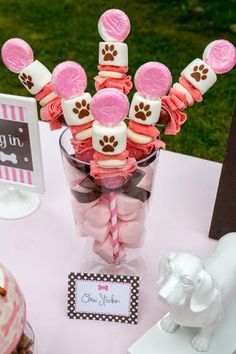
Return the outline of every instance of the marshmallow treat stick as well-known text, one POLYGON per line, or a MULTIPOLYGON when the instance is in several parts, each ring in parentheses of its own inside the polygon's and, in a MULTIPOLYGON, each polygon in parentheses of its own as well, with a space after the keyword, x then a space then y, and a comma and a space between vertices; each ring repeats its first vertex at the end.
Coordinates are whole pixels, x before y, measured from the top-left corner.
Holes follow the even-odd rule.
POLYGON ((99 43, 99 55, 98 76, 95 77, 95 86, 97 91, 104 88, 115 88, 126 94, 128 94, 132 87, 131 76, 127 76, 126 74, 128 70, 128 48, 127 44, 123 42, 129 34, 130 30, 130 22, 128 16, 122 11, 118 9, 110 9, 103 13, 98 22, 98 30, 99 34, 104 41, 99 43))
POLYGON ((141 66, 137 71, 134 78, 135 87, 137 91, 134 95, 131 104, 129 114, 130 120, 128 130, 128 148, 130 155, 134 157, 138 160, 147 156, 155 149, 160 147, 164 147, 164 145, 161 141, 157 139, 160 134, 159 130, 155 126, 159 119, 162 101, 161 97, 168 92, 172 83, 172 77, 170 71, 165 65, 158 62, 148 62, 141 66))
MULTIPOLYGON (((115 89, 105 89, 96 93, 91 102, 91 112, 95 120, 92 130, 92 138, 93 146, 96 152, 94 155, 94 160, 91 164, 91 174, 97 183, 109 189, 115 189, 124 184, 129 177, 132 171, 132 167, 127 168, 128 156, 126 149, 126 137, 127 129, 126 125, 123 121, 127 116, 129 108, 129 103, 127 97, 122 93, 115 89)), ((114 262, 118 261, 119 255, 119 238, 117 213, 116 194, 113 190, 108 196, 110 205, 111 219, 111 232, 113 252, 114 262)))
POLYGON ((162 104, 162 110, 160 119, 158 123, 167 125, 166 127, 165 134, 177 134, 180 130, 182 124, 186 121, 187 117, 182 111, 196 102, 202 102, 202 96, 214 85, 217 80, 217 74, 224 74, 231 70, 236 65, 236 49, 234 45, 226 40, 222 39, 220 40, 216 40, 208 44, 203 53, 203 59, 194 59, 182 72, 178 82, 173 85, 168 96, 163 97, 162 104))
POLYGON ((84 92, 87 86, 87 77, 85 71, 81 65, 72 61, 65 61, 58 65, 53 71, 52 78, 53 87, 54 91, 61 99, 62 108, 66 123, 70 128, 73 136, 72 143, 76 153, 76 157, 86 162, 90 162, 94 153, 92 146, 92 129, 93 117, 91 116, 89 107, 91 99, 90 93, 84 92))
POLYGON ((19 74, 18 77, 21 82, 24 86, 32 95, 36 95, 36 99, 42 107, 40 111, 41 119, 49 122, 52 130, 61 128, 61 121, 63 118, 60 100, 54 92, 53 93, 51 82, 51 72, 41 63, 37 60, 34 60, 34 55, 32 49, 27 42, 19 38, 12 38, 5 42, 1 51, 3 63, 11 71, 19 74))

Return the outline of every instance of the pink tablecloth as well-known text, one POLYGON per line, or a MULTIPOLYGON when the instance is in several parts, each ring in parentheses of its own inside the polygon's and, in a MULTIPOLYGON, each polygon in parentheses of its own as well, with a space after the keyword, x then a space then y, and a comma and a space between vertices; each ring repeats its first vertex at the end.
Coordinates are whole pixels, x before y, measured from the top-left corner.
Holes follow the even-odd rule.
POLYGON ((216 243, 207 238, 221 166, 220 164, 165 151, 161 153, 160 160, 157 171, 151 208, 149 214, 145 246, 142 252, 147 265, 147 275, 141 284, 139 321, 138 326, 87 321, 69 320, 66 316, 67 286, 67 276, 70 271, 79 272, 83 256, 80 241, 76 233, 73 219, 61 161, 58 140, 60 132, 50 132, 47 124, 40 124, 44 166, 45 170, 46 193, 42 198, 42 204, 40 210, 30 217, 17 221, 0 221, 0 262, 4 263, 15 275, 21 285, 26 298, 28 309, 28 318, 34 330, 38 343, 38 354, 125 354, 128 347, 156 322, 166 310, 157 300, 157 288, 156 281, 159 261, 162 255, 174 250, 186 250, 191 251, 201 256, 206 256, 216 243))

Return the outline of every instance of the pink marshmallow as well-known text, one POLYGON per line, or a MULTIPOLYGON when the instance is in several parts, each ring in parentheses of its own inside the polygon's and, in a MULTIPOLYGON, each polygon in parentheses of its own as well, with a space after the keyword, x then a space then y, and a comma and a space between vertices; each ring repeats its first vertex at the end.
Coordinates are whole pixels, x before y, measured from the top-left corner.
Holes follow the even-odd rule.
POLYGON ((132 244, 137 243, 137 242, 141 237, 144 231, 144 224, 137 220, 133 220, 135 221, 123 222, 119 222, 119 241, 126 244, 132 244))
POLYGON ((117 194, 117 208, 118 214, 120 218, 124 215, 130 214, 135 212, 139 209, 145 208, 144 207, 144 203, 141 201, 127 196, 123 194, 117 194))
POLYGON ((235 66, 236 62, 236 49, 234 45, 230 42, 226 40, 222 39, 220 40, 216 40, 208 44, 204 51, 203 56, 203 60, 214 70, 216 74, 221 74, 225 73, 229 71, 235 66))
POLYGON ((139 220, 139 222, 143 222, 145 218, 145 208, 136 208, 138 209, 133 212, 128 214, 118 214, 119 220, 124 221, 128 221, 139 220))
MULTIPOLYGON (((109 234, 106 239, 102 242, 95 241, 93 247, 94 252, 106 262, 108 263, 112 263, 114 262, 113 249, 112 242, 112 238, 110 234, 109 234)), ((125 249, 124 245, 120 244, 118 245, 120 246, 119 253, 119 258, 116 260, 117 262, 122 261, 125 255, 125 249)))
POLYGON ((130 22, 128 16, 122 11, 118 9, 112 9, 105 11, 100 18, 98 22, 98 30, 99 34, 104 41, 109 41, 120 42, 124 41, 129 34, 130 30, 130 22))
POLYGON ((103 204, 101 203, 96 204, 95 206, 89 209, 85 212, 85 217, 88 223, 96 227, 102 227, 106 225, 109 222, 111 215, 110 209, 107 201, 105 204, 103 201, 103 204))
POLYGON ((2 48, 2 49, 1 53, 3 62, 8 69, 15 73, 19 73, 26 67, 31 64, 34 60, 34 55, 32 49, 27 42, 19 38, 12 38, 5 42, 2 48))
POLYGON ((107 224, 101 227, 96 227, 92 225, 87 221, 89 220, 85 220, 83 224, 81 226, 81 231, 82 233, 87 235, 87 236, 91 237, 100 242, 103 242, 107 236, 110 231, 111 226, 110 223, 107 224))
POLYGON ((172 82, 172 77, 170 72, 168 68, 164 64, 157 62, 147 62, 140 67, 136 72, 134 79, 135 86, 137 90, 142 96, 147 97, 152 99, 156 99, 165 95, 169 90, 171 86, 172 82))
POLYGON ((127 96, 118 90, 110 88, 106 88, 97 92, 93 97, 90 104, 90 110, 92 115, 94 119, 103 124, 107 126, 112 126, 124 120, 128 113, 129 109, 129 102, 127 96))
POLYGON ((82 95, 87 86, 87 77, 85 71, 81 65, 75 62, 71 61, 66 61, 56 66, 53 72, 52 77, 53 88, 56 94, 61 98, 67 99, 82 95))

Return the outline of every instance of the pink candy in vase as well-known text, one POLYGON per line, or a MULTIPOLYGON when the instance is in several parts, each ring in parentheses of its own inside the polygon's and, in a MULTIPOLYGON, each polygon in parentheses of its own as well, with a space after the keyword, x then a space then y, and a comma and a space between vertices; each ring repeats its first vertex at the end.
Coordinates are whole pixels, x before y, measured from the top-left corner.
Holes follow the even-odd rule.
POLYGON ((53 88, 55 92, 62 100, 62 108, 66 122, 72 133, 72 144, 74 148, 76 158, 85 162, 90 162, 93 156, 94 152, 92 145, 92 125, 94 120, 90 113, 90 106, 91 96, 89 92, 84 92, 87 86, 87 77, 85 71, 80 64, 72 61, 67 61, 60 64, 54 69, 52 77, 53 88))
POLYGON ((130 22, 128 16, 122 11, 118 9, 110 9, 103 13, 98 22, 98 31, 101 37, 105 41, 99 43, 99 57, 98 74, 95 78, 95 86, 97 91, 106 88, 115 88, 126 94, 128 94, 132 87, 131 76, 127 75, 128 67, 128 49, 127 44, 123 42, 129 34, 130 30, 130 22))
POLYGON ((12 38, 4 43, 1 53, 3 62, 8 69, 15 73, 19 74, 19 78, 21 82, 28 91, 35 96, 41 107, 40 113, 41 119, 48 122, 52 130, 59 129, 62 127, 63 115, 61 107, 61 100, 53 91, 51 81, 51 73, 44 65, 37 60, 34 60, 34 55, 32 49, 27 42, 19 38, 12 38))
POLYGON ((172 81, 172 77, 170 71, 164 64, 157 62, 148 62, 141 66, 137 71, 134 78, 135 86, 137 91, 134 95, 131 104, 129 115, 130 120, 128 130, 128 149, 130 153, 130 156, 135 157, 138 161, 150 155, 151 153, 159 148, 164 148, 165 144, 158 139, 160 134, 159 130, 155 126, 159 119, 162 101, 161 97, 169 91, 172 81))

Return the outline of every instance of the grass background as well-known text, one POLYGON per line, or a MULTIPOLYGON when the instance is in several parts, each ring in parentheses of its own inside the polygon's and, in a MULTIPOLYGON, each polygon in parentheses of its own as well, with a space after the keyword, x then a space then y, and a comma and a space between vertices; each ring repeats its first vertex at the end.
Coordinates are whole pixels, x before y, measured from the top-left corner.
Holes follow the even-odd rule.
MULTIPOLYGON (((7 0, 0 0, 0 46, 10 37, 20 37, 28 41, 34 50, 35 57, 43 63, 51 70, 60 62, 68 59, 80 62, 87 71, 89 82, 88 91, 95 93, 93 78, 97 72, 98 43, 100 39, 97 33, 97 21, 102 12, 110 8, 120 8, 131 18, 132 30, 126 41, 129 47, 129 72, 133 75, 139 66, 147 61, 156 60, 162 62, 168 66, 172 73, 174 83, 178 78, 181 70, 193 59, 201 56, 206 44, 215 39, 224 38, 229 40, 235 44, 236 10, 236 0, 213 0, 209 1, 193 0, 135 0, 112 0, 108 1, 102 0, 93 1, 89 0, 42 0, 38 1, 26 0, 17 1, 7 0)), ((236 69, 229 73, 218 77, 217 83, 204 95, 203 103, 197 103, 187 110, 188 120, 183 127, 181 133, 176 136, 166 136, 162 139, 167 142, 167 148, 174 151, 218 161, 223 159, 235 96, 235 89, 236 69)), ((27 91, 23 88, 16 75, 9 71, 0 63, 0 92, 12 94, 28 95, 27 91)))

